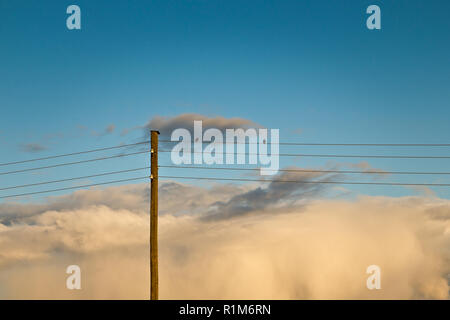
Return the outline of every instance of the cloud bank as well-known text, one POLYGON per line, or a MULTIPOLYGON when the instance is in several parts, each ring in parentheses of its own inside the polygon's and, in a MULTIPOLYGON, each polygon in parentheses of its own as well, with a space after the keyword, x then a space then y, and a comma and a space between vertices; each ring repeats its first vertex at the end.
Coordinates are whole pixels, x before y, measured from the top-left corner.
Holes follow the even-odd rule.
MULTIPOLYGON (((242 204, 242 198, 272 188, 259 185, 223 185, 195 186, 172 182, 163 182, 160 189, 160 297, 164 299, 448 299, 447 276, 450 270, 450 201, 436 198, 414 197, 395 198, 383 197, 361 197, 355 200, 328 200, 313 198, 306 204, 290 200, 308 195, 287 193, 276 206, 248 204, 245 214, 224 215, 219 219, 204 219, 214 207, 217 215, 242 204), (373 264, 380 266, 382 271, 381 290, 367 290, 366 285, 366 267, 373 264)), ((9 203, 0 205, 0 299, 147 299, 149 295, 148 189, 144 184, 79 191, 66 196, 49 198, 45 203, 24 205, 9 203), (82 291, 72 291, 65 288, 66 266, 78 264, 82 271, 82 291)))

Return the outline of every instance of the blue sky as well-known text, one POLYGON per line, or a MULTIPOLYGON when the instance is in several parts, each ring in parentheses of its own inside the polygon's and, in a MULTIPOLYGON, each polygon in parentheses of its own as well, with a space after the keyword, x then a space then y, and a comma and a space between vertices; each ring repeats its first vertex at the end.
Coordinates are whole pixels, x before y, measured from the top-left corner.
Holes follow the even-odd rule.
MULTIPOLYGON (((6 162, 138 141, 143 132, 137 130, 126 136, 121 136, 122 130, 142 126, 155 115, 172 116, 188 112, 216 116, 248 118, 269 128, 280 128, 281 141, 371 143, 449 143, 450 59, 450 21, 448 14, 450 3, 445 1, 218 1, 0 1, 0 103, 2 114, 0 118, 0 160, 6 162), (381 6, 382 30, 370 31, 365 27, 366 9, 371 3, 381 6), (82 30, 67 30, 65 9, 71 4, 79 4, 82 14, 82 30), (24 146, 31 143, 47 148, 35 153, 24 152, 24 146), (110 134, 96 135, 91 132, 103 133, 112 123, 116 129, 110 134), (295 129, 301 129, 301 134, 294 134, 295 129)), ((43 171, 38 174, 17 174, 0 177, 0 186, 7 186, 144 166, 148 163, 146 154, 123 160, 43 171)), ((300 147, 295 152, 319 153, 450 155, 449 148, 337 148, 300 147)), ((388 170, 450 171, 448 160, 369 160, 371 166, 388 170)), ((399 196, 415 193, 407 188, 364 187, 349 189, 366 194, 399 196)), ((389 181, 449 183, 449 176, 404 177, 391 176, 389 181)), ((328 159, 303 159, 295 165, 314 167, 322 166, 328 159)), ((449 188, 435 189, 437 195, 449 198, 449 188)), ((31 166, 0 167, 2 172, 31 166)), ((19 191, 24 192, 47 189, 43 187, 19 191)), ((70 160, 93 158, 88 156, 70 160)))

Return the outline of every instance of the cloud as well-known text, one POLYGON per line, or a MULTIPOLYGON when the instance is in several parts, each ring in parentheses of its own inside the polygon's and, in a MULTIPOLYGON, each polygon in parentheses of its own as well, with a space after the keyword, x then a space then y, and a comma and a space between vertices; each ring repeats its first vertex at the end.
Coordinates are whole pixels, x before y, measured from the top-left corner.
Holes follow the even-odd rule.
POLYGON ((434 190, 426 186, 408 186, 405 188, 410 189, 423 196, 431 197, 435 197, 437 196, 434 190))
MULTIPOLYGON (((327 200, 318 198, 310 199, 308 207, 296 202, 294 194, 284 189, 272 191, 288 201, 279 201, 275 207, 264 207, 268 214, 261 215, 257 206, 244 215, 235 215, 229 219, 216 219, 204 220, 205 209, 220 202, 232 206, 240 201, 238 197, 259 189, 260 185, 212 185, 205 187, 164 181, 160 189, 160 295, 162 299, 391 299, 448 299, 447 275, 450 271, 450 201, 436 198, 408 197, 399 198, 381 197, 361 197, 355 200, 327 200), (366 268, 372 264, 380 265, 382 272, 382 290, 369 291, 365 286, 367 277, 366 268)), ((9 203, 0 205, 0 299, 50 298, 71 299, 148 299, 149 247, 148 186, 136 185, 79 191, 70 195, 49 198, 45 203, 24 205, 9 203), (78 264, 82 270, 82 291, 65 290, 66 267, 72 264, 78 264)), ((300 191, 299 198, 305 195, 300 191)))
POLYGON ((116 125, 114 124, 109 124, 104 130, 100 132, 98 132, 94 130, 91 133, 91 135, 95 136, 100 137, 110 134, 114 132, 116 128, 116 125))
POLYGON ((31 153, 37 153, 43 151, 49 150, 51 146, 57 143, 63 139, 65 135, 61 132, 55 132, 51 133, 43 134, 40 138, 36 138, 36 134, 33 134, 33 139, 37 139, 41 142, 35 142, 25 143, 19 144, 18 148, 22 151, 24 152, 31 153))
MULTIPOLYGON (((181 128, 187 129, 193 136, 194 121, 202 121, 202 129, 206 130, 210 128, 214 128, 218 129, 224 133, 226 129, 235 129, 240 128, 244 129, 253 128, 262 128, 261 125, 253 121, 247 119, 236 117, 228 118, 220 116, 213 117, 194 113, 185 113, 174 116, 156 116, 149 120, 146 124, 123 129, 120 134, 122 136, 126 136, 132 132, 138 130, 143 134, 135 142, 149 139, 151 129, 152 130, 156 130, 160 132, 160 139, 168 139, 174 130, 181 128)), ((161 146, 166 146, 166 142, 160 142, 161 146)), ((144 150, 141 146, 139 149, 144 150)), ((167 146, 171 146, 168 143, 167 146)))
POLYGON ((25 204, 13 202, 0 203, 0 223, 4 225, 10 225, 26 223, 27 219, 37 216, 49 211, 83 210, 93 206, 105 206, 114 210, 122 210, 124 209, 135 212, 142 212, 148 207, 149 191, 148 184, 136 184, 117 187, 110 187, 106 189, 93 188, 88 190, 79 190, 67 195, 47 198, 46 202, 42 203, 29 203, 25 204))
MULTIPOLYGON (((136 213, 149 211, 150 188, 148 184, 132 184, 134 185, 115 186, 104 189, 94 188, 87 190, 79 190, 67 195, 52 197, 48 197, 44 203, 24 203, 10 202, 0 203, 0 225, 11 226, 30 222, 35 216, 39 216, 49 211, 62 212, 73 210, 87 210, 92 207, 104 206, 114 210, 127 210, 136 213)), ((251 190, 253 186, 239 186, 218 184, 211 186, 206 193, 204 188, 171 181, 160 182, 159 189, 159 215, 205 215, 212 204, 216 203, 218 199, 226 199, 251 190)))
MULTIPOLYGON (((248 214, 252 212, 271 211, 278 206, 282 205, 286 207, 294 205, 298 208, 300 203, 310 200, 319 195, 326 187, 323 183, 338 175, 319 172, 295 172, 289 171, 278 174, 272 178, 274 181, 268 182, 268 186, 260 186, 234 196, 230 199, 226 201, 219 201, 213 204, 204 219, 223 219, 248 214)), ((288 167, 287 170, 295 170, 300 168, 294 167, 288 167)))
POLYGON ((47 146, 46 148, 44 145, 37 143, 29 143, 21 145, 21 149, 23 152, 34 153, 35 153, 47 150, 47 146))
POLYGON ((109 124, 105 130, 105 132, 109 134, 109 133, 113 133, 114 132, 116 127, 115 124, 110 124, 110 126, 109 124))
POLYGON ((144 127, 146 134, 151 130, 159 130, 162 136, 170 136, 175 129, 182 128, 193 130, 194 120, 201 120, 204 130, 211 128, 216 128, 222 131, 226 129, 244 128, 258 128, 262 126, 250 120, 236 117, 232 118, 227 118, 219 116, 215 117, 209 117, 204 115, 191 113, 185 113, 172 117, 167 117, 157 116, 151 119, 144 127))
POLYGON ((297 213, 284 214, 282 210, 275 215, 261 217, 249 216, 224 222, 215 221, 204 225, 190 219, 172 221, 173 230, 165 232, 161 238, 162 252, 166 252, 163 277, 168 282, 160 294, 169 298, 249 299, 399 299, 448 298, 448 285, 446 279, 449 269, 448 261, 449 253, 448 221, 435 221, 428 216, 426 206, 434 206, 426 201, 410 199, 398 199, 364 198, 356 202, 320 201, 297 213), (368 276, 365 272, 366 267, 373 264, 380 266, 382 271, 382 291, 369 291, 365 285, 368 276))
MULTIPOLYGON (((227 219, 247 214, 272 210, 278 207, 303 206, 326 190, 328 186, 324 183, 339 176, 325 172, 297 172, 289 171, 280 173, 269 180, 239 186, 231 184, 214 184, 210 186, 207 192, 201 187, 179 183, 174 181, 165 181, 159 185, 160 204, 159 209, 161 215, 167 214, 180 215, 193 212, 204 219, 227 219), (296 180, 299 183, 291 183, 296 180), (183 197, 178 196, 183 193, 183 197)), ((67 195, 48 198, 46 204, 20 204, 12 201, 0 204, 0 223, 10 225, 19 222, 24 218, 40 214, 45 211, 83 209, 93 205, 104 205, 115 210, 124 209, 131 210, 135 212, 145 210, 148 206, 148 200, 150 196, 150 189, 148 184, 137 184, 104 189, 96 188, 88 190, 79 190, 67 195)), ((301 170, 302 168, 292 166, 284 169, 291 170, 301 170)))
POLYGON ((129 134, 129 133, 134 131, 137 130, 141 130, 142 128, 142 126, 137 126, 130 128, 126 128, 122 130, 120 134, 121 136, 125 136, 129 134))
POLYGON ((303 129, 299 128, 295 128, 297 129, 291 130, 291 134, 292 133, 296 135, 300 135, 303 134, 303 129))
POLYGON ((347 163, 347 166, 351 168, 360 169, 364 172, 369 172, 367 173, 374 172, 384 172, 379 169, 374 168, 366 161, 360 161, 362 162, 354 163, 347 163))

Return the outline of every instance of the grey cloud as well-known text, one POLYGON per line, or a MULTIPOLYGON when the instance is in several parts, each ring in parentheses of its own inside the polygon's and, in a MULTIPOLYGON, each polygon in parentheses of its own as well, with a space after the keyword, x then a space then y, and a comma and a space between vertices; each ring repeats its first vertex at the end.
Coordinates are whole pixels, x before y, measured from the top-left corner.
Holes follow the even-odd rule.
MULTIPOLYGON (((225 219, 244 215, 252 212, 269 210, 280 205, 287 207, 291 206, 296 202, 298 208, 298 202, 314 199, 317 196, 326 188, 326 184, 322 183, 338 176, 336 174, 332 174, 317 172, 282 172, 272 178, 274 181, 268 182, 268 187, 263 187, 259 186, 246 192, 237 195, 226 201, 219 201, 213 204, 208 213, 204 218, 205 220, 218 219, 225 219)), ((299 169, 295 167, 290 167, 286 169, 299 169)))
POLYGON ((21 145, 21 150, 25 152, 31 153, 35 153, 47 150, 47 146, 46 148, 44 145, 37 143, 26 143, 28 144, 21 145))
MULTIPOLYGON (((110 134, 114 132, 116 128, 116 126, 115 124, 111 124, 106 127, 106 128, 99 132, 94 130, 92 130, 91 134, 92 136, 101 137, 110 134)), ((85 130, 87 129, 85 126, 83 130, 85 130)))
POLYGON ((372 167, 367 161, 362 161, 358 163, 348 163, 340 165, 342 166, 346 166, 353 169, 358 169, 363 172, 371 174, 372 177, 377 178, 384 178, 388 176, 389 174, 385 171, 381 169, 372 167))
POLYGON ((115 124, 110 124, 110 126, 109 124, 105 130, 106 133, 112 133, 114 132, 116 127, 115 124))
POLYGON ((203 130, 210 128, 216 128, 222 131, 226 129, 243 128, 251 128, 249 127, 257 128, 261 127, 259 124, 247 119, 237 117, 231 118, 227 118, 219 116, 215 117, 209 117, 204 115, 191 113, 185 113, 172 117, 167 117, 157 116, 151 119, 144 127, 147 136, 150 130, 159 130, 162 136, 170 136, 175 129, 184 128, 190 131, 192 130, 194 124, 194 120, 202 120, 203 130))
MULTIPOLYGON (((161 140, 170 138, 173 131, 180 128, 183 128, 189 131, 193 134, 194 121, 201 120, 203 129, 204 130, 211 128, 216 128, 223 132, 227 129, 235 129, 240 128, 244 129, 251 128, 261 128, 263 127, 259 124, 247 119, 237 117, 227 118, 221 116, 211 117, 205 115, 192 113, 184 113, 172 117, 160 116, 156 116, 149 120, 145 125, 128 128, 123 129, 120 134, 122 136, 126 136, 132 132, 139 130, 142 134, 142 136, 133 142, 139 142, 143 140, 149 140, 150 132, 152 130, 158 130, 160 133, 160 138, 161 140)), ((171 144, 163 142, 160 143, 162 147, 171 146, 171 144)), ((130 149, 146 150, 141 146, 136 147, 131 147, 130 149)))
POLYGON ((32 153, 37 153, 43 151, 48 150, 50 146, 60 141, 64 138, 65 134, 61 132, 53 132, 55 133, 50 133, 44 134, 41 138, 35 139, 39 141, 37 142, 33 142, 20 144, 19 147, 23 152, 32 153))

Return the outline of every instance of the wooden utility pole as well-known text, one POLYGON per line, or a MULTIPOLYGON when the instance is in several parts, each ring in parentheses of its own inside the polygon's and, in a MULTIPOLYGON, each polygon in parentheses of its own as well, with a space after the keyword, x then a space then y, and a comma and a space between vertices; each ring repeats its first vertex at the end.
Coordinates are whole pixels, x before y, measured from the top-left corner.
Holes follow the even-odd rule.
POLYGON ((159 131, 151 130, 151 144, 150 148, 151 158, 151 193, 150 216, 150 274, 151 290, 150 294, 151 300, 158 300, 158 141, 159 131))

